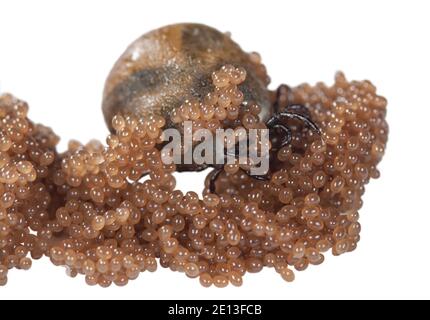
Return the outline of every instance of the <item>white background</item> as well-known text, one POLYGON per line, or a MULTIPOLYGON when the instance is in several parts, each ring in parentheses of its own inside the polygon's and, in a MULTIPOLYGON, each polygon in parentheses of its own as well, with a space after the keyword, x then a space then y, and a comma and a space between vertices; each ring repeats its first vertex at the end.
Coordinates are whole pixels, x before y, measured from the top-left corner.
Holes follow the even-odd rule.
MULTIPOLYGON (((430 59, 429 35, 430 25, 429 1, 231 1, 66 1, 0 1, 0 80, 3 92, 8 91, 29 102, 31 109, 30 118, 50 126, 63 138, 60 148, 64 149, 68 139, 88 140, 94 138, 103 140, 107 133, 100 109, 103 85, 110 68, 129 43, 142 34, 157 27, 177 22, 201 22, 232 33, 234 39, 246 50, 260 52, 272 78, 272 89, 282 82, 294 85, 304 82, 324 81, 332 84, 335 71, 343 70, 349 79, 370 79, 378 88, 378 92, 388 98, 388 119, 391 131, 386 155, 381 165, 382 177, 368 186, 361 212, 362 239, 356 252, 335 258, 329 257, 324 264, 297 274, 295 283, 287 284, 272 270, 245 276, 243 288, 203 289, 196 280, 165 270, 159 270, 155 274, 145 273, 125 288, 102 289, 85 286, 83 277, 67 278, 63 269, 54 266, 45 259, 35 261, 30 271, 11 270, 8 285, 0 288, 0 299, 15 298, 44 298, 179 299, 196 298, 205 299, 228 298, 285 299, 308 298, 430 298, 430 254, 429 249, 430 213, 429 175, 430 59)), ((204 177, 188 174, 194 179, 179 179, 181 189, 201 191, 204 177)))

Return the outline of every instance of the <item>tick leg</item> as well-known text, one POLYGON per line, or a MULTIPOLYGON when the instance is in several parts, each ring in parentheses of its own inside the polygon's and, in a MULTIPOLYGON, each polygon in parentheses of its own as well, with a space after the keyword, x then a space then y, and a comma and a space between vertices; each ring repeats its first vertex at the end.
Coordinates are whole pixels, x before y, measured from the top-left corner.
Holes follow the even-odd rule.
POLYGON ((309 118, 310 118, 310 113, 308 108, 301 104, 293 104, 288 106, 286 106, 288 107, 284 110, 291 113, 297 113, 305 116, 309 118))
POLYGON ((272 146, 272 150, 275 151, 276 151, 290 144, 292 139, 292 135, 291 130, 289 127, 282 124, 275 124, 270 128, 273 129, 279 129, 283 131, 284 135, 284 136, 280 145, 278 146, 280 147, 272 146))
POLYGON ((299 120, 303 122, 313 131, 319 135, 321 135, 321 132, 318 126, 308 117, 299 113, 298 113, 286 111, 280 113, 273 116, 268 122, 268 126, 272 124, 272 126, 279 121, 283 122, 283 118, 294 119, 295 119, 299 120))

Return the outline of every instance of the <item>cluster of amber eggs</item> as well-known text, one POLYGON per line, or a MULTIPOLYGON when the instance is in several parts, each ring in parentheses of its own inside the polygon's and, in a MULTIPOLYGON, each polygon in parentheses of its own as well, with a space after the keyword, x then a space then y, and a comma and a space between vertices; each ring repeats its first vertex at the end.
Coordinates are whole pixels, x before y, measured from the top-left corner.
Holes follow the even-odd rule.
POLYGON ((339 72, 332 87, 320 83, 315 86, 303 85, 290 89, 285 87, 279 98, 281 109, 290 104, 304 104, 323 133, 319 137, 298 123, 292 122, 293 138, 291 144, 279 150, 271 160, 272 175, 270 181, 258 181, 250 177, 237 165, 227 165, 216 182, 216 193, 210 193, 208 180, 202 197, 193 192, 183 192, 175 189, 175 165, 163 165, 160 152, 164 127, 167 120, 177 124, 192 120, 195 129, 202 128, 213 130, 222 127, 266 128, 259 118, 260 106, 253 104, 243 107, 243 96, 238 86, 247 77, 243 69, 225 66, 213 74, 214 89, 200 101, 187 101, 172 113, 170 120, 158 115, 143 117, 117 115, 112 120, 113 133, 107 137, 107 146, 94 141, 84 146, 72 141, 67 152, 60 154, 56 151, 57 137, 50 129, 33 123, 27 118, 28 106, 10 95, 0 96, 0 285, 6 284, 8 269, 30 269, 32 261, 47 256, 55 265, 65 266, 69 276, 84 275, 87 284, 108 287, 113 283, 122 287, 145 271, 155 272, 158 265, 184 274, 190 278, 198 278, 203 286, 225 287, 229 284, 240 286, 245 273, 257 273, 265 267, 272 268, 286 281, 294 280, 294 270, 301 271, 312 265, 322 264, 326 251, 339 255, 355 250, 360 237, 359 213, 365 186, 371 178, 380 177, 376 166, 383 156, 387 139, 386 100, 376 94, 376 89, 369 81, 349 82, 339 72))

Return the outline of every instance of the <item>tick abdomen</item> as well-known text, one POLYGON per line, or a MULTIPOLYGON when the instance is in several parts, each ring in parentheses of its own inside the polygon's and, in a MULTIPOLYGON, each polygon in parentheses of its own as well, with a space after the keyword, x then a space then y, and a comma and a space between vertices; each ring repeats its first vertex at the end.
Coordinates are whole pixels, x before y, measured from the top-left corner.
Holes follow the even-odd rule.
POLYGON ((159 114, 166 118, 167 126, 172 126, 168 116, 173 109, 177 108, 187 99, 194 98, 201 99, 213 90, 211 75, 213 71, 217 70, 224 65, 228 64, 244 68, 247 73, 245 82, 238 87, 244 93, 244 101, 258 104, 261 108, 260 118, 267 119, 271 113, 271 106, 267 89, 268 79, 263 67, 257 62, 227 35, 207 26, 198 24, 177 24, 164 27, 150 32, 144 35, 131 44, 115 64, 106 82, 103 101, 103 110, 106 122, 112 131, 111 120, 115 114, 131 114, 139 116, 144 116, 150 114, 159 114))

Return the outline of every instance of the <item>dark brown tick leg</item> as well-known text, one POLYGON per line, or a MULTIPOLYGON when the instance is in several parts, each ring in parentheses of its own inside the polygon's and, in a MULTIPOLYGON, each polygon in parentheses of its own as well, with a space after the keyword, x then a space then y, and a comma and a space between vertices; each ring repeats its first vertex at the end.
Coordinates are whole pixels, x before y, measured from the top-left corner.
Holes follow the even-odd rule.
MULTIPOLYGON (((291 143, 292 137, 291 129, 284 123, 289 119, 294 119, 302 121, 306 125, 313 131, 321 136, 321 132, 318 126, 310 119, 310 115, 308 109, 302 105, 290 105, 283 111, 279 112, 279 106, 277 101, 274 105, 274 109, 276 112, 266 123, 267 126, 272 134, 271 139, 273 143, 279 134, 283 134, 281 142, 273 146, 271 153, 275 152, 291 143)), ((215 192, 215 182, 224 168, 221 167, 216 169, 211 173, 210 184, 210 192, 215 192)), ((266 175, 252 175, 246 171, 247 175, 257 180, 264 181, 270 180, 271 176, 268 172, 266 175)), ((236 145, 234 154, 226 150, 225 157, 234 156, 237 160, 239 157, 238 145, 236 145)), ((281 90, 288 90, 288 87, 285 88, 281 87, 278 90, 278 99, 281 94, 281 90)))

